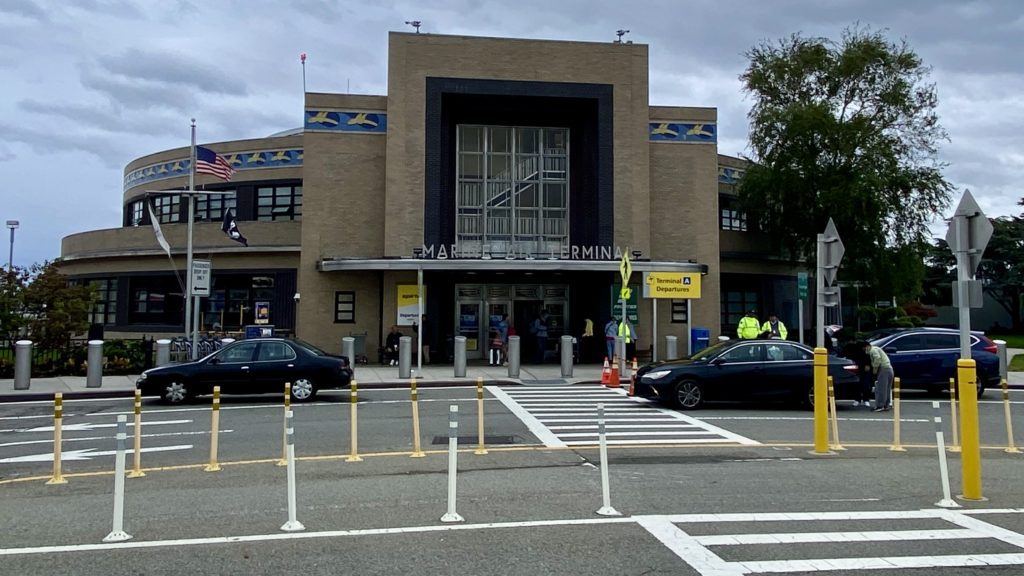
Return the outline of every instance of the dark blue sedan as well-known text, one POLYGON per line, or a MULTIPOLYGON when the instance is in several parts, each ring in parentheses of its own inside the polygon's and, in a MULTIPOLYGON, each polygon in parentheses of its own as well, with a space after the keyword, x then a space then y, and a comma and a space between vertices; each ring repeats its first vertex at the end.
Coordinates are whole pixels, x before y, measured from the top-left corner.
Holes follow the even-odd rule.
MULTIPOLYGON (((796 342, 780 340, 731 340, 714 345, 685 359, 649 364, 638 371, 636 393, 640 396, 658 399, 672 406, 687 409, 701 408, 706 401, 735 400, 769 401, 774 400, 791 401, 804 406, 814 406, 813 349, 796 342)), ((836 397, 842 399, 856 399, 858 368, 852 361, 835 356, 828 356, 828 370, 835 383, 836 397)))
MULTIPOLYGON (((898 330, 872 335, 868 340, 874 345, 883 349, 890 359, 895 376, 900 378, 901 388, 928 390, 937 393, 949 389, 949 380, 956 377, 957 363, 960 357, 960 331, 953 329, 924 327, 898 330)), ((986 387, 996 387, 1000 384, 999 364, 996 345, 981 332, 971 332, 971 357, 976 361, 978 381, 978 396, 981 396, 986 387)))

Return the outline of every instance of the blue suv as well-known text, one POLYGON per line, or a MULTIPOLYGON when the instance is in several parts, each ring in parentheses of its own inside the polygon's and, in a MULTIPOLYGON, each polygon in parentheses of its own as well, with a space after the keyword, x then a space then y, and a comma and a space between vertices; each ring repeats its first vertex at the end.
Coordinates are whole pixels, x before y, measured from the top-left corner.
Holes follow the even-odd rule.
MULTIPOLYGON (((949 389, 949 380, 956 377, 957 362, 960 357, 960 336, 958 330, 945 328, 930 328, 924 327, 881 331, 869 336, 868 341, 884 350, 890 359, 895 375, 900 378, 901 388, 922 389, 936 393, 949 389)), ((978 381, 978 396, 980 397, 986 387, 998 387, 1000 383, 999 364, 996 344, 982 333, 974 331, 971 335, 971 357, 976 361, 978 381)))

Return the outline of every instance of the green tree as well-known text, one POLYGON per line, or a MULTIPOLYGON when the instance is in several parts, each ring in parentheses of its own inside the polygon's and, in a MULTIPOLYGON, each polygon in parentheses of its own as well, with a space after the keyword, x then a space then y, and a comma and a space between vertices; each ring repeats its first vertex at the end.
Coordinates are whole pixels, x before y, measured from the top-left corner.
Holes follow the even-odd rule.
MULTIPOLYGON (((777 248, 813 266, 816 236, 832 216, 847 248, 841 277, 876 284, 897 276, 910 251, 922 246, 930 219, 949 204, 951 187, 940 172, 944 166, 937 158, 937 143, 948 138, 936 115, 937 96, 934 85, 928 82, 929 70, 905 42, 891 43, 881 32, 848 27, 838 41, 796 34, 776 42, 764 42, 748 52, 749 66, 740 78, 755 102, 749 113, 751 164, 739 186, 740 199, 750 221, 772 238, 777 248)), ((898 299, 912 299, 920 287, 921 271, 916 286, 892 286, 898 299)))
POLYGON ((52 262, 33 265, 30 271, 31 280, 23 291, 23 306, 29 329, 30 338, 40 346, 57 347, 64 345, 72 335, 85 332, 88 326, 88 314, 95 300, 94 290, 90 286, 69 283, 52 262))
POLYGON ((11 340, 16 339, 25 323, 22 302, 23 291, 28 279, 28 271, 19 267, 14 267, 10 270, 4 269, 0 274, 0 338, 11 340))
POLYGON ((994 299, 1009 314, 1014 331, 1024 328, 1021 311, 1022 297, 1024 293, 1024 213, 1019 217, 1004 217, 992 219, 993 233, 984 253, 976 275, 983 283, 984 291, 994 299))

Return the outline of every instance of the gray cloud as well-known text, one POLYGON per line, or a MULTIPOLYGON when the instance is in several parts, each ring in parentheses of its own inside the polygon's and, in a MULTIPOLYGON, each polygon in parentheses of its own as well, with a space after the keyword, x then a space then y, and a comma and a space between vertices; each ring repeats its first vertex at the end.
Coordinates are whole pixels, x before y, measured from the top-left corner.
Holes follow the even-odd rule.
POLYGON ((44 21, 48 20, 48 13, 38 3, 31 0, 8 0, 0 4, 0 14, 7 14, 32 20, 44 21))
POLYGON ((156 83, 171 87, 175 86, 192 88, 212 94, 243 96, 247 94, 245 83, 231 77, 231 66, 222 56, 211 52, 208 59, 170 51, 150 52, 133 48, 118 56, 101 56, 98 60, 99 65, 108 72, 125 78, 129 82, 143 81, 156 83))
POLYGON ((105 166, 112 169, 120 169, 125 155, 125 147, 117 139, 99 134, 80 133, 64 131, 47 127, 33 127, 21 124, 0 123, 0 133, 4 134, 6 141, 25 144, 38 154, 51 154, 63 152, 84 152, 100 159, 105 166))
POLYGON ((171 115, 163 114, 154 119, 152 114, 128 113, 117 107, 63 102, 45 102, 30 100, 21 100, 17 105, 21 111, 54 118, 54 123, 84 128, 92 128, 105 132, 129 134, 142 134, 150 136, 169 136, 174 133, 169 129, 169 123, 175 119, 171 115), (66 119, 67 123, 55 119, 66 119))
POLYGON ((81 67, 80 76, 83 87, 96 91, 106 96, 110 101, 126 108, 143 110, 164 108, 184 112, 196 106, 196 95, 185 86, 170 86, 158 83, 133 80, 104 73, 89 65, 81 67))

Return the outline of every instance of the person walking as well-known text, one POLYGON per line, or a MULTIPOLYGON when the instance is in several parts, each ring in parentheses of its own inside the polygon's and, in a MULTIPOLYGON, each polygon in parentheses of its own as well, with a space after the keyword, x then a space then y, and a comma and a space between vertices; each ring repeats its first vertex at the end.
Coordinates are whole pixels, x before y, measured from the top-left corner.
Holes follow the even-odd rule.
POLYGON ((779 320, 775 313, 772 313, 769 318, 760 328, 760 335, 769 339, 777 339, 786 340, 788 333, 787 329, 784 323, 779 320))
POLYGON ((490 329, 489 340, 489 366, 500 366, 501 364, 503 343, 499 329, 496 326, 490 329))
POLYGON ((890 361, 886 353, 880 348, 865 341, 861 343, 861 348, 868 356, 872 371, 875 376, 875 401, 874 412, 888 411, 891 406, 891 393, 894 375, 890 361))
POLYGON ((757 339, 761 332, 761 325, 758 320, 756 314, 756 310, 751 309, 740 321, 737 328, 737 336, 741 339, 757 339))
POLYGON ((604 327, 604 332, 606 340, 607 351, 607 355, 606 357, 609 362, 613 360, 615 356, 615 343, 618 332, 618 320, 613 316, 604 327))
POLYGON ((502 364, 506 366, 508 365, 508 339, 509 333, 508 314, 502 314, 501 319, 497 325, 497 327, 502 344, 501 349, 501 354, 502 364))
POLYGON ((547 348, 548 328, 548 316, 546 310, 541 311, 534 320, 531 325, 531 333, 534 335, 536 344, 536 361, 539 365, 544 363, 547 348))

